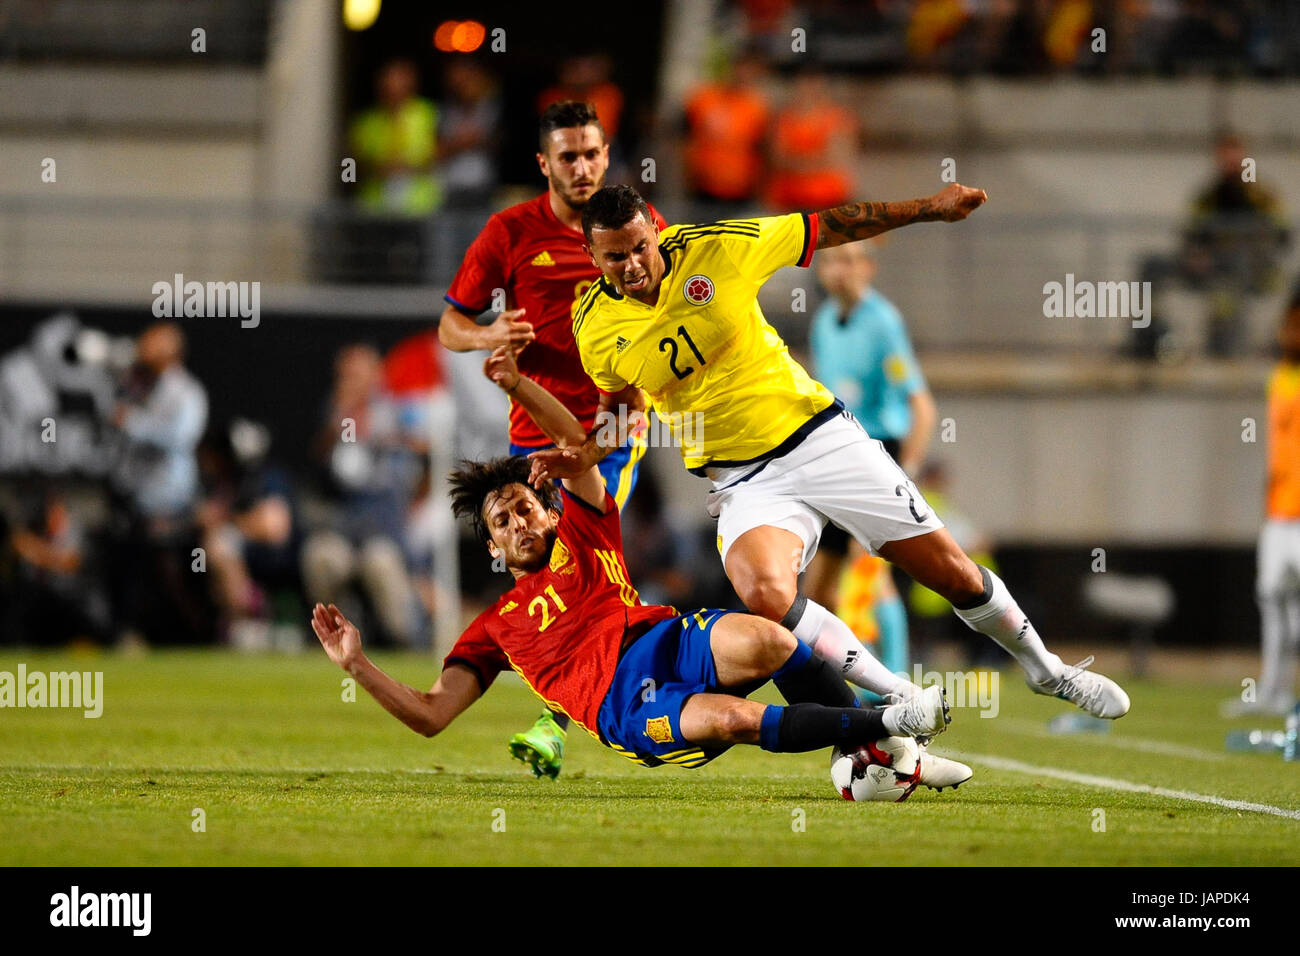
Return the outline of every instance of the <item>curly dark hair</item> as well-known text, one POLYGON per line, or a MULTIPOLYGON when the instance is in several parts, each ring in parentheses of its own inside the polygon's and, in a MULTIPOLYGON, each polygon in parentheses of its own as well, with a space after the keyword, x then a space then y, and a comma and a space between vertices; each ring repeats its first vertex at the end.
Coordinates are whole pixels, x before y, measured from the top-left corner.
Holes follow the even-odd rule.
POLYGON ((528 488, 545 510, 554 510, 556 506, 554 487, 548 483, 539 488, 529 484, 530 462, 523 456, 503 456, 484 462, 461 460, 459 468, 449 475, 453 512, 457 518, 470 518, 475 533, 486 545, 492 538, 482 511, 487 497, 511 484, 521 484, 528 488))
POLYGON ((591 103, 574 101, 562 101, 551 104, 542 113, 539 122, 539 152, 546 153, 550 133, 558 129, 565 129, 594 125, 600 130, 602 142, 606 140, 606 135, 595 108, 591 103))
POLYGON ((593 228, 616 229, 628 224, 639 212, 648 223, 653 221, 648 205, 635 189, 627 185, 605 186, 594 193, 582 210, 582 226, 586 240, 590 245, 593 228))

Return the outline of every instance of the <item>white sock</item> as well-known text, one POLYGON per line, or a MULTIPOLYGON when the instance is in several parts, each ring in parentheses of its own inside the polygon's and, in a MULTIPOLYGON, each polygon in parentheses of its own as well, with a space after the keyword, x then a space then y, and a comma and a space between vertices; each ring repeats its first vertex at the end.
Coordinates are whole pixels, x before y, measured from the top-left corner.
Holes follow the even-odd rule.
POLYGON ((1298 665, 1300 665, 1300 596, 1293 593, 1288 598, 1287 604, 1288 614, 1288 628, 1282 650, 1282 656, 1279 668, 1280 678, 1279 683, 1280 693, 1287 699, 1292 701, 1296 699, 1295 687, 1298 665))
POLYGON ((1294 695, 1296 640, 1300 633, 1300 605, 1292 595, 1285 594, 1259 598, 1262 632, 1262 663, 1258 689, 1258 700, 1262 703, 1270 703, 1279 698, 1292 699, 1294 695))
POLYGON ((1060 658, 1046 649, 1040 637, 998 576, 985 568, 981 568, 992 585, 992 593, 988 600, 975 608, 953 610, 972 629, 990 637, 1017 660, 1033 681, 1039 683, 1060 677, 1064 670, 1064 665, 1060 658))
POLYGON ((856 636, 846 624, 824 607, 801 596, 791 608, 793 614, 802 602, 802 613, 792 627, 789 612, 782 622, 819 657, 828 662, 851 683, 880 695, 910 692, 913 685, 888 670, 856 636))

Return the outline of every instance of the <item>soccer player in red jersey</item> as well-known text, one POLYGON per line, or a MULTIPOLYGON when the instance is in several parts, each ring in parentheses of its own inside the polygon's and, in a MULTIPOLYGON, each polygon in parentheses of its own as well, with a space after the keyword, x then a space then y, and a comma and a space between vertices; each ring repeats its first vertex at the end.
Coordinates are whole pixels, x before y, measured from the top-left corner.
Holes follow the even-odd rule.
MULTIPOLYGON (((830 746, 865 746, 885 736, 931 735, 943 731, 949 719, 942 689, 936 685, 908 701, 879 710, 862 707, 837 672, 777 622, 738 612, 705 609, 681 616, 671 607, 642 605, 627 575, 622 552, 619 512, 597 468, 562 481, 566 506, 557 512, 549 485, 529 485, 530 460, 516 456, 466 464, 452 475, 454 510, 471 519, 493 557, 502 556, 516 584, 469 625, 445 660, 442 674, 427 693, 393 680, 364 656, 359 631, 333 606, 316 605, 311 623, 327 654, 399 720, 428 737, 437 734, 484 693, 499 672, 513 668, 550 707, 563 710, 601 742, 641 765, 701 766, 736 743, 755 744, 773 752, 803 752, 830 746), (746 697, 771 678, 790 706, 763 705, 746 697)), ((505 346, 489 357, 486 372, 564 445, 583 443, 587 433, 562 405, 519 371, 505 346)), ((914 782, 935 786, 924 777, 923 757, 914 782)))
MULTIPOLYGON (((610 149, 595 109, 589 104, 569 101, 548 106, 540 119, 538 164, 549 185, 546 193, 493 215, 469 249, 445 297, 447 304, 439 323, 439 339, 449 350, 465 351, 509 346, 517 352, 519 368, 557 398, 589 430, 603 408, 616 407, 619 399, 600 392, 583 369, 572 333, 572 307, 600 273, 587 254, 580 216, 588 198, 604 185, 610 149), (489 308, 505 308, 491 324, 479 325, 474 318, 489 308)), ((529 731, 515 735, 510 744, 511 754, 553 778, 560 772, 568 720, 546 711, 529 731)), ((642 428, 600 465, 601 474, 618 507, 622 508, 631 494, 646 446, 642 428)), ((554 446, 518 403, 512 402, 510 414, 510 454, 521 455, 554 446)), ((662 227, 662 217, 652 209, 652 215, 662 227)))

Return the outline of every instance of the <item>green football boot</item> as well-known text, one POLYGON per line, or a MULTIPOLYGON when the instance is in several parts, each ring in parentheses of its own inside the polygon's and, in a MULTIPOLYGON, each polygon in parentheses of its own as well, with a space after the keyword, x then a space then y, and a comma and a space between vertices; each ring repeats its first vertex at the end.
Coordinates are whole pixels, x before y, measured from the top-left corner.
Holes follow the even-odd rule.
POLYGON ((528 731, 514 735, 508 745, 512 757, 530 765, 536 777, 548 776, 552 779, 558 778, 562 765, 567 732, 555 722, 550 711, 545 711, 528 731))

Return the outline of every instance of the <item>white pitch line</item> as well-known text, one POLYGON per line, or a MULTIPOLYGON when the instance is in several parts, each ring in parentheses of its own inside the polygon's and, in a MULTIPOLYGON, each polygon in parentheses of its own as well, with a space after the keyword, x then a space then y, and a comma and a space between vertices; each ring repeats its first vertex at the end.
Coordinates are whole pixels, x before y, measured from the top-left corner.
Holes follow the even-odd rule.
POLYGON ((1209 804, 1226 808, 1268 814, 1300 821, 1300 810, 1296 810, 1180 790, 1175 790, 1123 780, 1028 764, 1014 759, 956 751, 955 755, 963 759, 984 764, 992 768, 1047 777, 1094 787, 1153 795, 1174 799, 1209 804))

